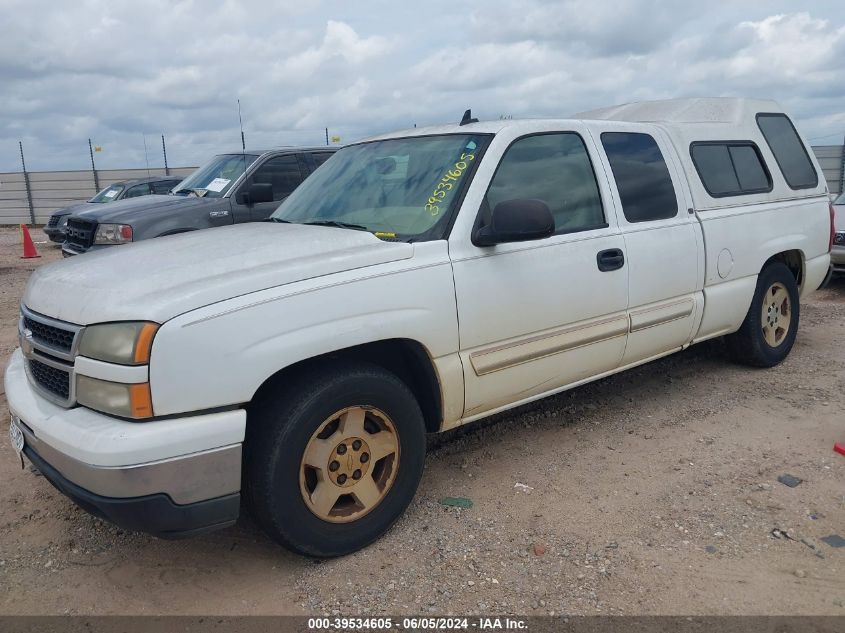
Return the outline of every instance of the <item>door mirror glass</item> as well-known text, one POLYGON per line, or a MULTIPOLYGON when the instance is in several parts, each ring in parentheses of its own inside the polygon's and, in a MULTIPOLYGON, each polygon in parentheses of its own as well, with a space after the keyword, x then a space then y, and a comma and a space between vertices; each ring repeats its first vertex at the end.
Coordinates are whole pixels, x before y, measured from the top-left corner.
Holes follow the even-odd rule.
POLYGON ((531 199, 515 199, 498 203, 492 211, 490 223, 476 231, 473 237, 473 243, 478 246, 489 246, 500 243, 526 241, 547 238, 555 233, 555 220, 547 204, 541 200, 531 199))
POLYGON ((258 203, 273 202, 273 185, 269 183, 253 183, 245 191, 240 194, 240 203, 247 205, 253 205, 258 203))

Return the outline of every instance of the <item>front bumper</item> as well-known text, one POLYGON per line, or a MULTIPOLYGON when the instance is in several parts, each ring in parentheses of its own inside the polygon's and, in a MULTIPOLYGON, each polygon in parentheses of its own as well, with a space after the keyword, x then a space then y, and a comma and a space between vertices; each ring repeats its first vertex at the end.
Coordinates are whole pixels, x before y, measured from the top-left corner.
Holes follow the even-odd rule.
POLYGON ((24 454, 54 486, 86 510, 128 529, 143 531, 162 537, 187 536, 232 525, 238 517, 240 501, 241 450, 245 427, 245 411, 239 410, 145 422, 129 422, 98 413, 83 407, 65 409, 48 401, 34 390, 26 376, 22 353, 18 350, 13 354, 5 375, 5 389, 11 415, 18 420, 25 439, 24 454))
POLYGON ((64 228, 58 227, 59 226, 54 227, 44 226, 43 231, 52 242, 61 243, 65 240, 65 233, 64 228))
POLYGON ((94 244, 86 248, 71 244, 65 240, 62 244, 62 253, 64 257, 68 257, 109 248, 121 245, 113 244, 94 244))

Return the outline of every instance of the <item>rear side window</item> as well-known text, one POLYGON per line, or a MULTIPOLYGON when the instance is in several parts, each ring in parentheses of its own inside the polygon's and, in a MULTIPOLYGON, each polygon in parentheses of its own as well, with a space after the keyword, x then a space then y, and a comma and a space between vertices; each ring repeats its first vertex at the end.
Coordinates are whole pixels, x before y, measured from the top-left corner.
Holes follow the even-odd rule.
POLYGON ((783 114, 758 114, 756 118, 759 127, 776 160, 787 183, 793 189, 815 188, 818 184, 818 176, 805 148, 789 118, 783 114))
POLYGON ((592 164, 583 141, 578 134, 570 132, 533 135, 516 140, 506 151, 491 182, 481 210, 481 226, 488 224, 490 214, 498 203, 518 199, 537 199, 547 204, 555 220, 555 235, 606 227, 601 199, 592 164))
POLYGON ((756 146, 750 142, 701 142, 691 144, 690 152, 698 174, 705 188, 712 197, 734 196, 771 191, 772 187, 770 177, 756 146))
POLYGON ((628 222, 640 222, 665 219, 676 216, 678 211, 676 195, 666 163, 653 137, 645 133, 606 132, 601 135, 601 141, 610 163, 620 196, 623 212, 628 222))
POLYGON ((313 153, 312 156, 315 163, 315 167, 319 167, 327 160, 332 156, 334 152, 323 152, 321 153, 313 153))

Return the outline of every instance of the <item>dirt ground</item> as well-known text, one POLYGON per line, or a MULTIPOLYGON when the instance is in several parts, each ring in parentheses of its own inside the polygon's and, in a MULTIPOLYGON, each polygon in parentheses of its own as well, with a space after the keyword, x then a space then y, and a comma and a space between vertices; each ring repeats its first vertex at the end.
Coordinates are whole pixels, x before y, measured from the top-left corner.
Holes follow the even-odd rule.
MULTIPOLYGON (((0 614, 505 614, 845 614, 845 552, 822 541, 823 536, 845 535, 845 458, 832 452, 834 440, 845 441, 845 278, 803 302, 798 339, 788 361, 771 370, 752 370, 729 363, 720 340, 702 344, 676 355, 433 439, 421 487, 408 512, 384 538, 365 550, 342 559, 320 562, 293 556, 267 540, 246 517, 234 528, 191 540, 170 542, 120 530, 81 511, 28 468, 22 471, 10 447, 4 424, 0 443, 0 614), (474 504, 471 509, 446 508, 438 502, 445 496, 468 496, 474 504), (785 473, 804 480, 793 489, 777 481, 785 473)), ((17 231, 0 228, 0 367, 15 348, 18 305, 27 277, 36 266, 61 258, 58 247, 40 243, 41 260, 21 260, 17 231)), ((0 394, 0 411, 6 416, 5 398, 0 394)))

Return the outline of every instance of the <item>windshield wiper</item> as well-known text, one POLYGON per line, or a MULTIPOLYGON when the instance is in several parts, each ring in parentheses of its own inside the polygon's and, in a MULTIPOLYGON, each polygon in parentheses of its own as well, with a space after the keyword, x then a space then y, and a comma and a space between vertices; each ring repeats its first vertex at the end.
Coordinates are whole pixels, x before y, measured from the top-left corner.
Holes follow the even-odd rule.
POLYGON ((318 221, 307 222, 303 222, 304 225, 320 226, 324 226, 357 230, 365 231, 369 232, 369 230, 366 226, 350 223, 341 222, 333 220, 316 220, 318 221))
POLYGON ((187 193, 185 194, 195 193, 199 197, 203 197, 207 191, 207 190, 200 188, 185 188, 170 192, 173 194, 178 194, 187 193))
POLYGON ((266 222, 287 223, 292 223, 291 221, 278 218, 274 217, 270 217, 263 220, 261 221, 266 222))

